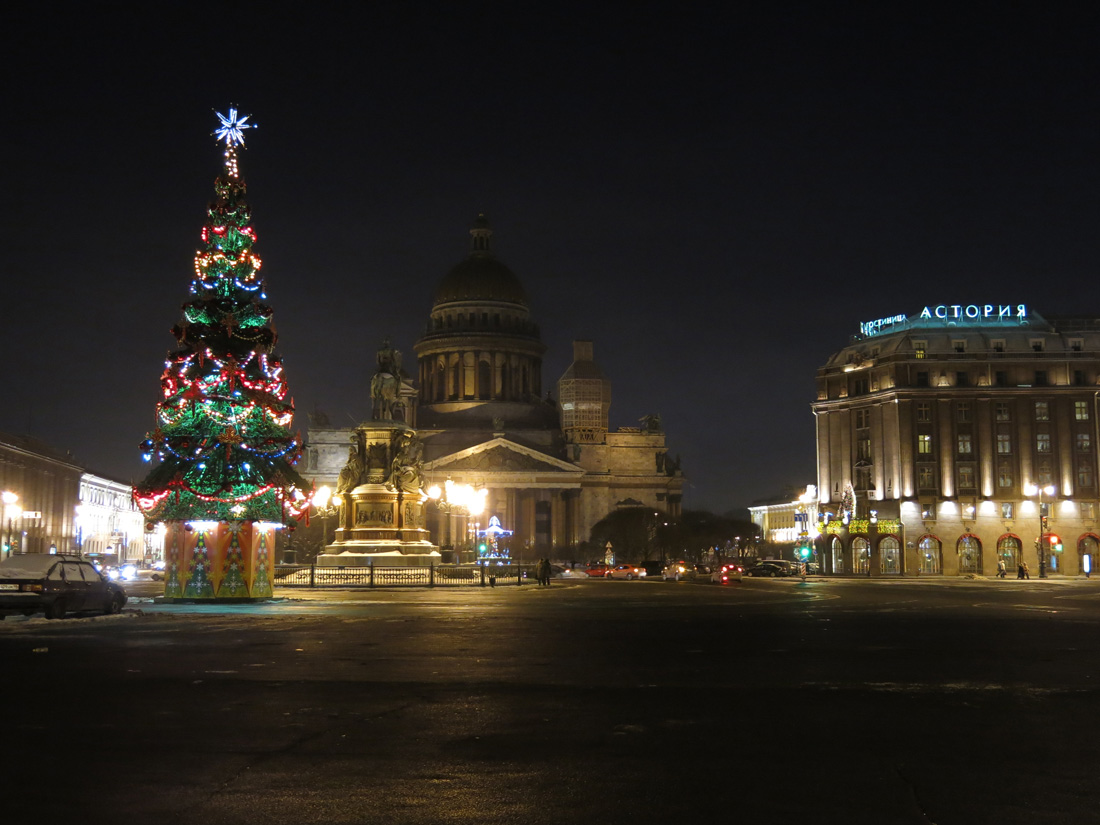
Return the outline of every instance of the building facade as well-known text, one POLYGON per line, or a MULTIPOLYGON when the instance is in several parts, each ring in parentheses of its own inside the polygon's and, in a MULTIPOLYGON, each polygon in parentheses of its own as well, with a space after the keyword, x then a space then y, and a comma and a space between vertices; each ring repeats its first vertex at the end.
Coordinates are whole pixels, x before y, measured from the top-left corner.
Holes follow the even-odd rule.
POLYGON ((1044 318, 1027 305, 930 305, 914 315, 900 315, 869 322, 818 371, 813 409, 816 420, 819 505, 822 516, 817 544, 824 570, 840 574, 995 575, 1001 561, 1013 577, 1025 562, 1031 574, 1082 575, 1100 562, 1100 536, 1097 451, 1100 390, 1100 318, 1044 318))
POLYGON ((2 553, 4 557, 11 553, 77 552, 76 531, 76 516, 80 479, 83 470, 69 454, 58 451, 30 437, 0 434, 0 488, 3 492, 2 553))
MULTIPOLYGON (((678 460, 670 457, 659 416, 645 416, 640 427, 609 428, 611 384, 594 361, 592 341, 574 343, 574 359, 557 384, 558 399, 542 389, 542 357, 546 349, 530 309, 527 294, 517 276, 494 255, 490 223, 481 215, 472 226, 469 255, 448 272, 437 287, 425 332, 415 345, 416 365, 405 377, 398 417, 416 429, 423 444, 423 472, 425 487, 450 481, 486 490, 484 511, 474 517, 441 503, 430 503, 426 519, 433 543, 446 550, 467 547, 493 516, 509 532, 512 557, 521 560, 541 556, 578 559, 594 525, 617 508, 646 507, 673 517, 679 516, 683 482, 678 460)), ((351 428, 334 428, 315 415, 308 433, 303 473, 316 483, 334 485, 347 458, 351 428)))
POLYGON ((134 503, 131 485, 84 471, 80 478, 76 528, 76 544, 82 554, 110 565, 125 563, 141 564, 163 559, 163 527, 158 531, 145 531, 145 518, 134 503))

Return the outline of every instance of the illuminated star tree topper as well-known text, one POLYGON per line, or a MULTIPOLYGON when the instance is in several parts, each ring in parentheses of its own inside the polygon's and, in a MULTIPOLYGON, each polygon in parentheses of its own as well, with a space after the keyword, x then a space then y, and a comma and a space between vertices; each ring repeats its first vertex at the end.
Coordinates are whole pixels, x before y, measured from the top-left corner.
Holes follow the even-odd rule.
POLYGON ((251 115, 240 117, 236 108, 232 107, 228 109, 228 116, 216 111, 215 113, 222 124, 214 133, 218 140, 224 140, 226 145, 225 156, 225 165, 228 176, 234 179, 238 177, 238 169, 236 147, 245 145, 243 132, 247 129, 256 128, 255 124, 247 123, 251 115))

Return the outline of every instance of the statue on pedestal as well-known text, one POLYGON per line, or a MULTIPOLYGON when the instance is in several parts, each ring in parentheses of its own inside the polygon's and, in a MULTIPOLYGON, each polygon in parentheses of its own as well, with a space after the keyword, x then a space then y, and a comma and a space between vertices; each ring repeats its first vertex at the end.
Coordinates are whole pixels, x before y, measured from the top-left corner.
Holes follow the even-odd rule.
POLYGON ((392 347, 387 338, 377 353, 377 369, 371 380, 372 420, 394 420, 394 413, 401 405, 400 398, 401 376, 401 353, 392 347))

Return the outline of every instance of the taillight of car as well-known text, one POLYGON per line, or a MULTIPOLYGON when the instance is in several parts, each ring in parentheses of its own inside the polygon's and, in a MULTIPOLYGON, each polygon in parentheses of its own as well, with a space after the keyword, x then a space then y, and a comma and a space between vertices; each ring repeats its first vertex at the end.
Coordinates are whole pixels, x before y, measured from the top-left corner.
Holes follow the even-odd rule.
POLYGON ((20 589, 25 592, 41 592, 43 589, 43 585, 39 583, 31 583, 27 584, 23 584, 20 589))
POLYGON ((723 583, 728 582, 729 580, 729 576, 724 574, 721 578, 723 583))

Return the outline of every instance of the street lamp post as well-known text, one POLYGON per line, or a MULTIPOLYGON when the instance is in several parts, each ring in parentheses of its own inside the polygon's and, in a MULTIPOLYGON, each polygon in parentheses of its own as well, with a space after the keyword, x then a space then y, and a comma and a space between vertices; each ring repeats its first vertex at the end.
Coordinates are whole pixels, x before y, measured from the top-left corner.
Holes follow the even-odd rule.
POLYGON ((14 524, 14 520, 20 517, 23 509, 18 505, 19 496, 13 492, 9 491, 4 491, 0 496, 4 506, 4 515, 7 520, 7 557, 10 558, 13 554, 14 524))
POLYGON ((332 496, 332 490, 326 485, 319 488, 314 495, 313 502, 315 508, 322 521, 322 535, 321 552, 323 553, 324 549, 327 545, 327 521, 328 517, 335 514, 336 510, 336 498, 332 496))
POLYGON ((1044 545, 1046 532, 1043 511, 1043 498, 1044 492, 1049 498, 1055 494, 1055 487, 1051 485, 1041 486, 1035 485, 1027 485, 1024 490, 1025 496, 1038 496, 1039 523, 1040 527, 1038 543, 1039 578, 1046 578, 1046 554, 1044 545))

